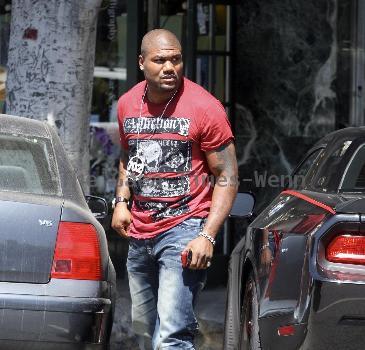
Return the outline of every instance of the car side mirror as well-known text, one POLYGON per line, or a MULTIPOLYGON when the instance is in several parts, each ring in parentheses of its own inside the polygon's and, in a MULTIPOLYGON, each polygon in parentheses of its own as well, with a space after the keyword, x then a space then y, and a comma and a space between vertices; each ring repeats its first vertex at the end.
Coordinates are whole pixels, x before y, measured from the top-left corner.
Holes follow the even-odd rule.
POLYGON ((237 193, 237 195, 229 215, 230 217, 247 218, 251 217, 253 214, 253 210, 255 203, 255 198, 252 193, 246 192, 242 192, 244 193, 237 193))
POLYGON ((108 208, 106 200, 100 197, 88 195, 86 196, 85 197, 86 201, 92 213, 96 219, 103 219, 107 216, 108 212, 108 208))

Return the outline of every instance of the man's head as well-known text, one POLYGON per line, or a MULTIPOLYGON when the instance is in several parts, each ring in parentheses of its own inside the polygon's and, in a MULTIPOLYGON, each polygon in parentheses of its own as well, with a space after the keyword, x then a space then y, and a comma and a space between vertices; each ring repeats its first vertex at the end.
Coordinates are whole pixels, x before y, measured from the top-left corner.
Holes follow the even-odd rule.
POLYGON ((152 93, 157 94, 165 95, 175 90, 179 87, 183 73, 183 65, 181 47, 180 43, 176 36, 169 31, 162 29, 154 29, 156 30, 149 31, 143 38, 141 46, 141 53, 139 57, 139 64, 140 68, 143 72, 148 83, 149 89, 152 93))

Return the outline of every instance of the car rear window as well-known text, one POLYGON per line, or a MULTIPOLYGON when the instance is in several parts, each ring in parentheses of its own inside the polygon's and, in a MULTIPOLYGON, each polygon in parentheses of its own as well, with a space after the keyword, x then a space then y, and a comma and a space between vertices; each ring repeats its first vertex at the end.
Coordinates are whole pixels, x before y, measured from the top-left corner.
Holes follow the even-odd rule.
POLYGON ((342 140, 337 146, 334 150, 330 149, 331 153, 329 153, 328 157, 321 163, 319 168, 314 177, 313 182, 313 186, 315 190, 323 192, 337 192, 342 174, 341 165, 351 151, 350 147, 353 141, 349 139, 350 140, 342 140))
POLYGON ((365 192, 365 143, 364 145, 359 146, 348 164, 341 182, 340 189, 341 192, 365 192))
POLYGON ((325 148, 322 147, 315 150, 309 155, 305 159, 294 172, 292 176, 292 183, 289 182, 287 187, 297 189, 304 189, 310 182, 314 175, 319 163, 321 157, 323 157, 324 152, 325 148))
POLYGON ((60 195, 60 189, 55 160, 50 141, 47 139, 35 137, 29 137, 21 135, 14 135, 0 134, 0 191, 9 191, 14 192, 53 195, 60 195))

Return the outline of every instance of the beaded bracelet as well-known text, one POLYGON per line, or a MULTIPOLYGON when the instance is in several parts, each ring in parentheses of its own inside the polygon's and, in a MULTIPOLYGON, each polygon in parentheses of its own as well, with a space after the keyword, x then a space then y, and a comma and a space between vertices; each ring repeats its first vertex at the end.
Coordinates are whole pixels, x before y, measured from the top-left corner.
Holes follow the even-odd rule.
POLYGON ((270 247, 270 244, 268 243, 266 243, 262 245, 260 249, 260 253, 261 252, 265 249, 270 247))
POLYGON ((199 236, 201 236, 207 239, 211 242, 214 247, 216 243, 216 242, 214 238, 208 234, 202 231, 199 234, 199 236))

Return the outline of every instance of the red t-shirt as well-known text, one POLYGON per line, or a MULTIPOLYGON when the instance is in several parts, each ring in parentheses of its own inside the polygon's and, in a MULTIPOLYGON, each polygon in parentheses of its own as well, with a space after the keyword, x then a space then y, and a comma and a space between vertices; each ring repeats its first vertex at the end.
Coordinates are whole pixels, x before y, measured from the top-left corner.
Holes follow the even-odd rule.
POLYGON ((146 96, 140 112, 141 101, 146 87, 145 81, 138 84, 122 96, 118 102, 118 119, 120 131, 121 144, 125 151, 129 153, 129 158, 135 155, 137 147, 142 152, 146 162, 143 178, 133 184, 133 197, 132 213, 133 219, 129 234, 136 238, 150 238, 175 226, 189 217, 206 217, 209 212, 213 188, 209 180, 211 176, 206 160, 204 152, 214 150, 234 139, 227 116, 223 107, 220 102, 204 89, 186 78, 184 78, 176 95, 170 103, 162 118, 159 118, 168 102, 157 104, 149 102, 146 96))

